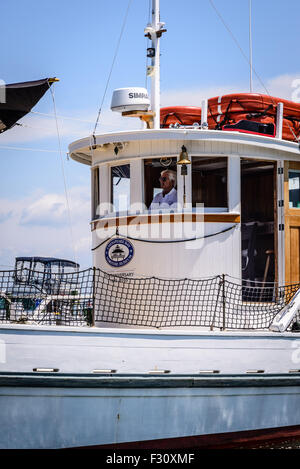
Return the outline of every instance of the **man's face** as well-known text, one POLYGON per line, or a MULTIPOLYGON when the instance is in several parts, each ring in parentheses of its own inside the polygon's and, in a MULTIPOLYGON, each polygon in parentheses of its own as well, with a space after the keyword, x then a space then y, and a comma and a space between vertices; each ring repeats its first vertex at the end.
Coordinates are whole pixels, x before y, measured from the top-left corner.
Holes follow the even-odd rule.
POLYGON ((171 191, 173 187, 173 181, 171 181, 168 174, 162 174, 160 178, 159 177, 161 188, 162 188, 164 193, 167 193, 171 191))

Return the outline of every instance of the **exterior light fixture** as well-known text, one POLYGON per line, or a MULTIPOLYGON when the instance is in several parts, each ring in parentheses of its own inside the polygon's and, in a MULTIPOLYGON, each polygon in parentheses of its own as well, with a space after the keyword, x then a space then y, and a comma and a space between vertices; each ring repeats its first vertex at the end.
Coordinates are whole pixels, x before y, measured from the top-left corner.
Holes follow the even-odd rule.
POLYGON ((147 57, 151 58, 155 57, 155 48, 151 47, 149 48, 147 48, 147 57))
POLYGON ((181 166, 181 174, 183 177, 183 185, 184 183, 183 192, 183 205, 185 209, 186 203, 186 193, 185 182, 185 178, 187 174, 187 165, 191 164, 191 162, 188 156, 187 150, 185 146, 183 145, 181 149, 181 152, 179 156, 179 160, 177 161, 177 165, 181 166))

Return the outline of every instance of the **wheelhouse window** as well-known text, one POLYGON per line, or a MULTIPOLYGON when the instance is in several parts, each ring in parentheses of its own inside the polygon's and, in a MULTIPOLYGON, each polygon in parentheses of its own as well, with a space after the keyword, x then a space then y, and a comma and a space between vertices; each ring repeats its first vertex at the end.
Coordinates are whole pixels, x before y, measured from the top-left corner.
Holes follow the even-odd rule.
POLYGON ((177 199, 177 158, 154 158, 144 160, 144 201, 147 208, 151 210, 170 209, 176 209, 177 199))
POLYGON ((204 209, 209 208, 212 210, 217 209, 227 210, 228 206, 227 185, 227 157, 215 158, 192 157, 192 206, 195 207, 199 204, 204 204, 204 209))
MULTIPOLYGON (((276 164, 272 161, 264 161, 242 158, 241 161, 241 209, 242 269, 242 277, 245 282, 274 282, 276 279, 276 246, 274 228, 276 216, 276 206, 274 203, 274 194, 276 190, 276 164)), ((257 300, 267 300, 268 294, 261 295, 261 290, 257 300)), ((272 293, 269 301, 274 297, 272 293)), ((255 283, 249 283, 249 285, 255 285, 255 283)))
POLYGON ((288 179, 289 185, 289 208, 300 208, 300 171, 296 170, 289 170, 288 173, 289 181, 288 179))
POLYGON ((92 189, 92 219, 100 218, 99 217, 98 209, 100 201, 99 196, 99 169, 98 167, 92 169, 92 185, 91 183, 92 189))
POLYGON ((130 164, 123 164, 125 165, 113 166, 111 168, 111 202, 113 206, 113 212, 124 212, 129 210, 130 206, 130 164))

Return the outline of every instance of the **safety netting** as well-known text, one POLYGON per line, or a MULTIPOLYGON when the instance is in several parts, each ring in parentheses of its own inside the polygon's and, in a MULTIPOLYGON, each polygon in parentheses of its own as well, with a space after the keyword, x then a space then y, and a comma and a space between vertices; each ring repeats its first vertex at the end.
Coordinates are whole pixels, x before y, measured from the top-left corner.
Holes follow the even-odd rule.
MULTIPOLYGON (((29 323, 56 325, 84 326, 117 324, 122 325, 161 328, 183 326, 201 326, 213 329, 268 329, 275 317, 291 300, 300 287, 298 284, 280 286, 276 283, 248 282, 225 275, 196 279, 165 279, 154 277, 131 277, 108 273, 96 268, 91 268, 86 270, 63 273, 43 272, 27 269, 0 271, 0 323, 29 323)), ((293 319, 288 328, 292 329, 299 321, 299 313, 293 319)))
POLYGON ((37 324, 64 325, 92 325, 92 320, 93 310, 94 270, 92 269, 62 273, 43 271, 38 271, 24 268, 12 271, 0 271, 0 322, 16 322, 20 323, 29 321, 37 324))

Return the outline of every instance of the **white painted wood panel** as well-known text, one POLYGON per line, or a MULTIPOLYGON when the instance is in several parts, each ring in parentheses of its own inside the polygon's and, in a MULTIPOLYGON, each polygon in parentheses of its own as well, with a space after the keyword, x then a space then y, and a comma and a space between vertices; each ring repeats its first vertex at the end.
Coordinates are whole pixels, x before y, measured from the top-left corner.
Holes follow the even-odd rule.
MULTIPOLYGON (((184 229, 177 223, 153 224, 149 225, 142 225, 138 228, 134 225, 128 228, 124 227, 119 227, 119 233, 130 238, 151 239, 161 239, 162 243, 155 243, 131 240, 134 247, 134 257, 126 266, 113 268, 105 261, 105 249, 106 243, 94 251, 94 265, 108 272, 115 273, 130 272, 135 276, 152 276, 168 278, 195 278, 208 277, 221 274, 227 274, 239 278, 241 274, 240 267, 240 229, 239 224, 229 223, 198 223, 196 228, 190 223, 186 223, 184 229), (177 239, 190 239, 195 237, 200 238, 207 235, 215 235, 208 238, 188 242, 170 243, 164 242, 169 239, 173 229, 177 229, 177 239), (220 232, 232 226, 231 230, 224 233, 220 232)), ((101 239, 105 239, 115 233, 113 226, 105 236, 100 230, 93 232, 93 246, 95 247, 101 243, 101 239)))

